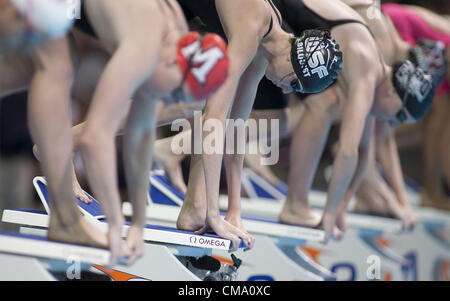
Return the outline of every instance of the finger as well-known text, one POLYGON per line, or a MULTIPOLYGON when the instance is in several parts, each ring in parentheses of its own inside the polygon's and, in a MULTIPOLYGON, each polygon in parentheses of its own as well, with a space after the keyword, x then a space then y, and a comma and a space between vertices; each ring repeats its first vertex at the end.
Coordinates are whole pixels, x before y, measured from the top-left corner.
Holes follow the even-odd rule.
POLYGON ((137 257, 136 251, 134 250, 133 249, 126 263, 128 265, 130 265, 135 262, 135 261, 137 257))
POLYGON ((231 248, 229 252, 234 252, 238 250, 241 240, 239 237, 233 234, 231 234, 228 239, 232 240, 231 241, 231 248))
POLYGON ((237 236, 242 239, 245 245, 247 246, 251 245, 252 238, 251 237, 247 232, 243 231, 239 228, 235 226, 228 222, 227 222, 231 228, 231 233, 237 236))
POLYGON ((121 256, 119 262, 121 264, 129 265, 128 264, 129 260, 132 255, 132 251, 128 244, 125 244, 124 246, 123 244, 121 256))
POLYGON ((324 245, 328 244, 328 242, 330 238, 330 232, 328 231, 323 231, 325 232, 324 235, 323 244, 326 244, 324 245))
POLYGON ((255 239, 253 236, 249 235, 250 238, 248 243, 247 245, 249 249, 253 248, 254 245, 256 240, 255 239))
POLYGON ((142 242, 138 240, 138 241, 129 244, 128 248, 130 252, 129 255, 128 262, 127 260, 127 265, 131 265, 132 264, 143 255, 143 242, 142 242))
POLYGON ((335 240, 339 241, 342 240, 343 236, 343 232, 339 229, 336 227, 335 227, 333 236, 335 240))
POLYGON ((108 264, 108 269, 111 269, 117 262, 120 255, 114 248, 110 248, 111 255, 110 256, 110 260, 108 264))
POLYGON ((243 238, 244 245, 245 245, 247 249, 251 249, 253 247, 254 243, 254 239, 251 235, 247 234, 245 238, 243 238))

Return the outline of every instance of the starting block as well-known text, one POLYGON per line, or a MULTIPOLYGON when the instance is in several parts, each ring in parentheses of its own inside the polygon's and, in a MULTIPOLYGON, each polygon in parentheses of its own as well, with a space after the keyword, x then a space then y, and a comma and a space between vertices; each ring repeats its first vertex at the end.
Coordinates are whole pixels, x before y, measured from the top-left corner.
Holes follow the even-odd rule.
POLYGON ((450 281, 450 247, 449 230, 448 225, 441 221, 423 221, 417 225, 414 231, 400 235, 396 235, 388 234, 385 238, 394 250, 410 261, 413 274, 413 280, 426 281, 450 281))
MULTIPOLYGON (((96 262, 87 262, 89 269, 104 274, 113 280, 199 280, 201 279, 185 267, 186 258, 198 258, 211 255, 213 249, 228 251, 231 241, 212 235, 197 235, 188 231, 183 231, 167 227, 151 225, 146 225, 144 232, 144 240, 148 242, 144 246, 144 254, 133 266, 118 266, 116 270, 109 270, 104 267, 108 261, 96 262)), ((17 234, 24 241, 40 242, 44 241, 49 244, 68 245, 63 243, 49 242, 43 237, 48 224, 49 204, 45 179, 37 176, 33 182, 46 211, 28 210, 4 210, 2 221, 22 225, 21 232, 32 233, 41 235, 33 235, 34 240, 21 234, 17 234)), ((92 203, 86 204, 79 202, 80 209, 87 220, 103 231, 107 231, 107 225, 98 203, 92 198, 92 203)), ((24 257, 29 262, 33 262, 42 271, 47 271, 47 277, 40 277, 44 280, 50 280, 53 270, 45 267, 35 258, 41 255, 32 253, 24 257)), ((0 249, 0 259, 10 257, 10 253, 17 257, 16 250, 6 250, 0 249)), ((125 237, 129 224, 123 226, 123 235, 125 237)), ((106 254, 110 254, 108 250, 99 249, 106 254)), ((53 254, 47 254, 46 257, 53 258, 53 254)), ((18 280, 22 279, 19 271, 18 280)), ((10 274, 5 268, 4 272, 10 274)), ((12 239, 10 236, 5 239, 12 239)), ((94 248, 89 249, 99 250, 94 248)))
MULTIPOLYGON (((260 207, 261 204, 256 203, 245 206, 248 211, 243 208, 244 212, 248 212, 251 214, 256 214, 262 216, 267 216, 268 211, 270 216, 270 212, 279 212, 282 204, 286 198, 287 192, 287 186, 283 182, 276 186, 271 184, 252 170, 244 167, 243 172, 243 188, 250 200, 257 200, 274 201, 273 204, 266 202, 268 208, 260 207)), ((405 184, 408 201, 414 206, 420 219, 424 221, 432 221, 441 220, 450 226, 450 214, 442 210, 424 207, 420 207, 420 197, 421 189, 419 185, 410 179, 405 178, 405 184)), ((312 206, 321 208, 325 207, 326 201, 326 194, 322 191, 313 189, 310 193, 310 201, 312 206)), ((359 223, 363 220, 357 218, 354 223, 352 221, 353 217, 349 217, 349 225, 354 224, 357 228, 365 225, 359 223)), ((328 167, 324 174, 327 179, 331 176, 331 167, 328 167)), ((349 208, 353 209, 355 204, 354 199, 350 201, 349 208)), ((223 200, 221 204, 225 204, 223 200)))
MULTIPOLYGON (((443 211, 431 208, 415 207, 422 222, 411 232, 402 231, 400 236, 401 224, 398 220, 381 217, 370 216, 352 213, 347 215, 347 224, 353 229, 363 229, 361 233, 351 233, 356 230, 350 229, 346 236, 350 235, 357 239, 361 239, 370 248, 378 249, 376 254, 387 246, 408 261, 406 268, 403 264, 403 270, 406 278, 416 280, 450 280, 450 259, 448 234, 450 222, 450 214, 443 211), (378 235, 371 234, 379 231, 378 235)), ((277 216, 282 207, 283 198, 275 200, 276 195, 271 192, 275 187, 270 190, 264 191, 260 196, 270 196, 270 199, 249 199, 242 202, 242 211, 250 213, 256 213, 260 215, 273 218, 277 216)), ((252 171, 247 169, 246 174, 247 179, 254 185, 258 185, 257 193, 272 185, 252 171)), ((310 200, 314 207, 324 208, 326 201, 326 192, 312 191, 310 200)), ((420 189, 414 182, 406 180, 409 199, 413 200, 413 204, 418 204, 420 189)), ((341 263, 335 263, 330 269, 336 271, 336 264, 340 270, 346 269, 351 275, 356 269, 349 264, 341 263)), ((227 200, 225 196, 221 198, 221 208, 226 207, 227 200)), ((325 257, 316 255, 325 253, 316 250, 312 254, 317 258, 325 257)), ((386 273, 385 278, 392 278, 392 273, 386 273)), ((387 251, 391 255, 398 260, 399 256, 387 251)), ((326 266, 330 266, 322 261, 318 261, 326 266)))
MULTIPOLYGON (((335 280, 335 275, 312 260, 300 250, 295 252, 296 256, 289 257, 280 249, 280 245, 284 245, 284 248, 290 248, 294 245, 303 245, 310 240, 319 242, 323 241, 323 231, 315 229, 282 224, 275 220, 250 216, 243 216, 243 222, 246 230, 253 234, 256 239, 256 243, 252 250, 240 255, 244 262, 239 269, 238 280, 256 280, 260 279, 271 280, 335 280)), ((146 212, 147 217, 153 223, 157 222, 175 224, 183 201, 184 195, 172 186, 163 172, 158 171, 151 174, 150 202, 146 212)), ((131 215, 131 204, 124 203, 123 210, 125 215, 131 215)), ((213 254, 219 258, 227 255, 221 250, 214 250, 213 254)))
POLYGON ((95 265, 107 265, 110 258, 110 253, 108 250, 51 241, 43 237, 18 233, 0 233, 0 281, 51 281, 56 280, 55 276, 49 271, 51 267, 60 266, 71 267, 66 263, 71 263, 74 261, 85 264, 95 265))

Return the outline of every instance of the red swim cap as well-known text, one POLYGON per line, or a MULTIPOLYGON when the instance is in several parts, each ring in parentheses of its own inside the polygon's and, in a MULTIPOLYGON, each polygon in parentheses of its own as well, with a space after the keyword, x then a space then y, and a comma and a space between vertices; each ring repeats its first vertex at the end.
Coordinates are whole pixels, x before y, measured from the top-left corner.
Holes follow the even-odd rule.
POLYGON ((227 45, 223 39, 216 34, 210 33, 204 36, 201 35, 197 32, 190 32, 179 40, 177 47, 177 60, 182 73, 192 95, 197 100, 203 100, 211 96, 226 80, 228 76, 229 64, 229 60, 227 52, 227 45))

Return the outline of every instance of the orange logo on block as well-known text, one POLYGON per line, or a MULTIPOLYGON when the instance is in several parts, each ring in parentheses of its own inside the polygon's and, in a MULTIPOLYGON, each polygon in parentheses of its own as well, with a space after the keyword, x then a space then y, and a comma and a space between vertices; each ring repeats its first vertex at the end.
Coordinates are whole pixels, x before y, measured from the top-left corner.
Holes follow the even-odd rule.
POLYGON ((214 255, 211 255, 211 257, 216 258, 214 259, 218 260, 223 263, 227 263, 233 266, 234 264, 234 262, 230 259, 228 259, 214 255))
POLYGON ((95 265, 92 266, 103 272, 109 276, 113 281, 129 281, 133 279, 136 279, 149 280, 144 278, 126 273, 120 271, 114 270, 108 270, 101 266, 95 265))
POLYGON ((449 274, 450 268, 450 262, 446 260, 444 260, 441 265, 440 274, 440 281, 450 281, 450 272, 449 274))
POLYGON ((309 247, 303 246, 299 248, 301 249, 307 253, 313 261, 319 264, 318 257, 323 251, 321 250, 311 248, 309 247))
POLYGON ((392 281, 392 274, 390 273, 386 273, 384 276, 383 281, 392 281))
POLYGON ((389 245, 389 241, 386 239, 380 236, 378 236, 374 238, 374 241, 378 246, 383 247, 388 247, 389 245))

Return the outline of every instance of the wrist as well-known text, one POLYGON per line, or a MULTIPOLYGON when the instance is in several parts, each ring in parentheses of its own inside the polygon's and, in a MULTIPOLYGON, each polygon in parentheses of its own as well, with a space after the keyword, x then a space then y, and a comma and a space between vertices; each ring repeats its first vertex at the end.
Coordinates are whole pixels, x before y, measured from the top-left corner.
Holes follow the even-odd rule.
POLYGON ((145 226, 145 221, 144 223, 132 221, 131 226, 130 224, 130 228, 140 229, 138 230, 142 231, 143 230, 145 226))
POLYGON ((144 228, 144 227, 146 223, 145 218, 144 219, 140 218, 135 218, 133 217, 131 222, 131 226, 142 228, 144 228))
POLYGON ((220 214, 219 210, 209 210, 207 211, 206 220, 208 221, 217 220, 215 219, 220 218, 220 214))
POLYGON ((123 216, 119 215, 117 216, 113 216, 115 217, 109 218, 107 217, 108 226, 111 228, 119 228, 123 226, 125 222, 125 220, 123 216))

